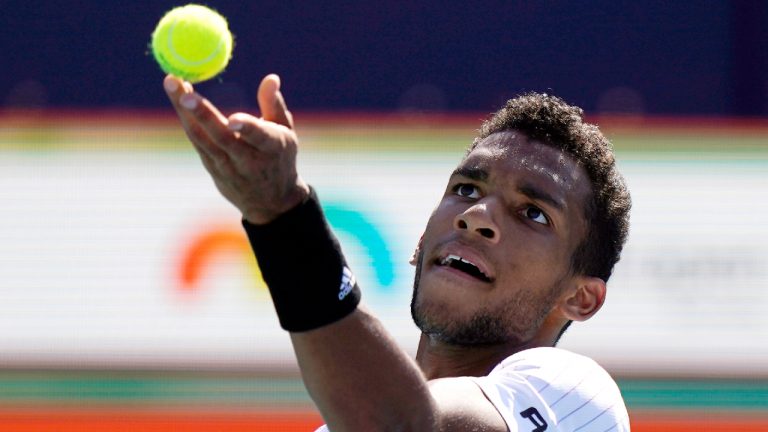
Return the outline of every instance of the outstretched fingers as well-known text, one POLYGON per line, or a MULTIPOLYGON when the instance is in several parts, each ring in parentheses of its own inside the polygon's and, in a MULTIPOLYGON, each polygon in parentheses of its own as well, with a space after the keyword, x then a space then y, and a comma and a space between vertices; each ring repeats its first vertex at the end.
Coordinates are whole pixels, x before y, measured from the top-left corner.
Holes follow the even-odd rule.
POLYGON ((296 168, 296 158, 298 139, 292 128, 292 118, 279 91, 279 79, 274 74, 265 78, 259 91, 259 100, 264 118, 260 118, 244 113, 237 113, 227 118, 210 102, 194 91, 191 85, 169 74, 164 83, 167 94, 180 119, 186 133, 197 151, 220 192, 241 211, 248 220, 257 223, 266 223, 301 202, 308 193, 308 187, 298 176, 296 168))
POLYGON ((238 141, 237 137, 228 127, 228 120, 213 104, 193 91, 192 86, 176 77, 169 75, 164 82, 165 89, 180 119, 185 132, 198 152, 219 164, 226 163, 232 158, 237 158, 241 156, 245 147, 238 141))

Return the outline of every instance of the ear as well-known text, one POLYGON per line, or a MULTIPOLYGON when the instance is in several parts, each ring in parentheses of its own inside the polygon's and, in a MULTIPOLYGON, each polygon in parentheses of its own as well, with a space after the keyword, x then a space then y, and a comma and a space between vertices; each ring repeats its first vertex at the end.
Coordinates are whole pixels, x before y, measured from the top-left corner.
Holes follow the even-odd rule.
POLYGON ((577 287, 573 290, 569 290, 561 300, 560 305, 561 310, 564 316, 573 321, 584 321, 592 317, 602 306, 605 300, 607 290, 605 281, 598 277, 582 276, 578 276, 575 282, 577 287))
POLYGON ((421 249, 423 237, 423 234, 422 234, 412 255, 409 260, 409 264, 416 266, 421 249))

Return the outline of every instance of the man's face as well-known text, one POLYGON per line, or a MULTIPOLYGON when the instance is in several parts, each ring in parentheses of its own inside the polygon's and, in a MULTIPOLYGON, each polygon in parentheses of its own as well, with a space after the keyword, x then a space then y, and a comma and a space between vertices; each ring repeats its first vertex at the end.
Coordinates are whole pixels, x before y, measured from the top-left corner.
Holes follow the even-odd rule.
POLYGON ((464 345, 507 343, 524 344, 536 336, 544 319, 552 310, 558 297, 573 279, 570 267, 572 253, 585 236, 584 206, 592 191, 586 171, 565 153, 513 130, 493 134, 479 143, 452 174, 442 199, 430 218, 420 245, 411 314, 422 332, 445 342, 464 345))

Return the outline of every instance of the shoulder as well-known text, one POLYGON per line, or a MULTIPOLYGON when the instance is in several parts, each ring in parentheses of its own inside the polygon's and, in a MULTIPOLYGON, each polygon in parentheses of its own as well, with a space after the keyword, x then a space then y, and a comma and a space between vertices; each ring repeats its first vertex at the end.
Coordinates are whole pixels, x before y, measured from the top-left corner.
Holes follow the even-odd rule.
MULTIPOLYGON (((485 377, 475 378, 475 381, 508 423, 512 421, 517 424, 537 427, 552 426, 554 430, 568 431, 585 430, 607 430, 622 431, 629 430, 628 415, 619 389, 612 377, 596 362, 588 357, 557 348, 534 348, 517 353, 505 359, 485 377)), ((510 430, 518 430, 510 425, 510 430)))
POLYGON ((541 347, 524 350, 508 357, 501 362, 490 372, 488 376, 502 376, 510 374, 522 374, 535 380, 551 381, 560 378, 568 378, 571 374, 581 372, 585 374, 593 374, 597 378, 606 378, 612 380, 606 371, 596 362, 591 358, 559 348, 547 347, 541 347), (560 376, 567 371, 569 376, 560 376))

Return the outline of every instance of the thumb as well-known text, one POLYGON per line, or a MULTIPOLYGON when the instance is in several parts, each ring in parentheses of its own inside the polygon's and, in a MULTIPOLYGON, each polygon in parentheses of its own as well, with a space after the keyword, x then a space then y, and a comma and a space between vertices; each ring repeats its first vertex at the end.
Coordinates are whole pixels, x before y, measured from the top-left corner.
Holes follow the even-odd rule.
POLYGON ((286 126, 287 127, 293 129, 293 116, 287 108, 285 101, 280 90, 280 79, 278 75, 274 74, 269 74, 262 80, 258 90, 258 100, 259 106, 263 119, 286 126))

